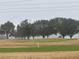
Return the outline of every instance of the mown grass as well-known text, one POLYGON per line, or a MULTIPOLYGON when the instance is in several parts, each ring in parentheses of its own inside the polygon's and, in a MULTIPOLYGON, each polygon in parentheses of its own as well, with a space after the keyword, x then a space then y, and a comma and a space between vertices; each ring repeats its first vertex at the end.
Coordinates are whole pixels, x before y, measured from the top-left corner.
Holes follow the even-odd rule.
MULTIPOLYGON (((41 39, 37 40, 7 40, 6 43, 7 41, 17 43, 21 43, 34 42, 41 42, 39 43, 43 42, 41 43, 46 42, 62 42, 69 41, 69 39, 55 39, 57 40, 53 39, 55 40, 51 39, 41 39)), ((5 41, 5 40, 4 39, 4 41, 5 41)))
POLYGON ((68 39, 63 39, 65 40, 30 40, 30 42, 61 42, 68 41, 68 39))
POLYGON ((23 48, 0 48, 0 52, 46 52, 59 51, 79 51, 79 46, 77 45, 55 45, 53 46, 41 46, 38 48, 39 47, 35 47, 23 48))

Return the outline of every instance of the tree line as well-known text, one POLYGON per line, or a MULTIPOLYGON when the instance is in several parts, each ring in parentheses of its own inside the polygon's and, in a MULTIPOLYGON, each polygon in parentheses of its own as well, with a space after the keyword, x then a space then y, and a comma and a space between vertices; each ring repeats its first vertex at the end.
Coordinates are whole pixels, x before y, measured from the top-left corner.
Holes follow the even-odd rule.
POLYGON ((1 24, 0 29, 0 34, 3 35, 5 34, 8 40, 9 36, 20 37, 24 39, 27 37, 28 40, 32 35, 33 39, 34 39, 35 36, 42 36, 43 38, 47 37, 47 39, 50 35, 54 34, 57 35, 55 34, 60 33, 61 34, 63 38, 67 35, 69 35, 71 39, 73 36, 73 35, 79 32, 79 21, 78 21, 74 19, 70 18, 56 17, 58 18, 54 18, 49 20, 40 20, 36 21, 33 23, 28 22, 28 19, 26 19, 19 24, 18 23, 16 31, 15 29, 15 25, 11 22, 9 21, 3 24, 1 24))

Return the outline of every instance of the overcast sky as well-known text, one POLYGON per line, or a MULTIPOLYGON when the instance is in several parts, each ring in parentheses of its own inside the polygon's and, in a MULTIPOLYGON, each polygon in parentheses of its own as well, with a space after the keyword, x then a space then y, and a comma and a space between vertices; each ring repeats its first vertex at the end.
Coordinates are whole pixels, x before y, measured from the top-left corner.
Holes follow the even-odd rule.
POLYGON ((79 0, 0 0, 0 24, 3 23, 7 22, 5 21, 10 21, 14 23, 16 25, 20 23, 22 21, 26 19, 29 19, 29 22, 31 22, 35 21, 39 19, 49 19, 57 17, 66 17, 76 19, 78 20, 79 18, 79 0))

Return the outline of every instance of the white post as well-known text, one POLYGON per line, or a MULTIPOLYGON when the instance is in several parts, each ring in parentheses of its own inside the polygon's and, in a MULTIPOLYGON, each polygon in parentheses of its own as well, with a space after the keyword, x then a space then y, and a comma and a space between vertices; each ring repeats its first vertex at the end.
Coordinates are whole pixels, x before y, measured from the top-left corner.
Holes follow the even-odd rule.
POLYGON ((38 42, 37 47, 38 49, 40 46, 38 42))

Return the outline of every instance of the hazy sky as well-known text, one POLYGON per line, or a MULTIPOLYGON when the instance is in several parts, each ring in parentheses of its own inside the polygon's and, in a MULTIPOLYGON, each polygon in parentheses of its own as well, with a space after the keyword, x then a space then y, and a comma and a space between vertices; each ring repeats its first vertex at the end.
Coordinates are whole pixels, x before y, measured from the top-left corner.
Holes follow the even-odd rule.
POLYGON ((6 22, 6 21, 10 21, 14 23, 16 25, 20 23, 22 21, 26 19, 29 19, 29 22, 32 22, 39 19, 49 19, 57 17, 66 17, 73 18, 78 20, 79 18, 79 0, 0 0, 0 24, 6 22))

